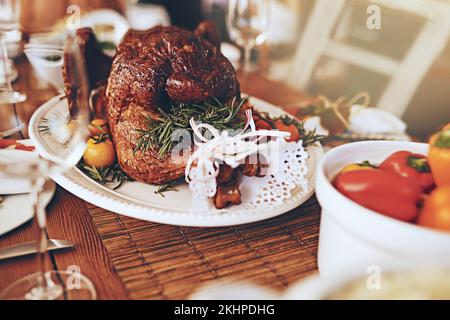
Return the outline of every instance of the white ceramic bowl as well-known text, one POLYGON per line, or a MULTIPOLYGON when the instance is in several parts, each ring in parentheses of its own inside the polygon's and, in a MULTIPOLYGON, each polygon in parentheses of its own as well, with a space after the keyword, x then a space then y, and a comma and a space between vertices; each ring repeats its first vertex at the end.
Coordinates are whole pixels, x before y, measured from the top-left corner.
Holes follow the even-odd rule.
POLYGON ((318 167, 316 190, 317 197, 322 207, 318 259, 319 272, 323 276, 348 273, 357 274, 365 274, 370 266, 377 266, 383 269, 421 267, 430 267, 450 265, 450 234, 403 222, 385 216, 363 207, 344 196, 333 187, 330 181, 346 164, 357 163, 367 160, 375 164, 380 164, 387 156, 396 151, 405 150, 426 155, 428 148, 428 144, 406 142, 368 141, 348 144, 332 149, 322 159, 318 167))
POLYGON ((376 274, 374 269, 370 274, 362 275, 353 275, 349 273, 327 277, 315 275, 302 280, 291 286, 283 293, 282 299, 289 300, 312 300, 335 299, 363 299, 374 300, 385 299, 390 300, 445 299, 450 296, 449 287, 450 287, 449 270, 445 268, 417 269, 412 268, 397 270, 379 270, 376 274))
POLYGON ((62 49, 56 49, 58 48, 51 45, 42 45, 42 46, 31 48, 26 48, 24 51, 29 61, 39 78, 45 81, 54 87, 59 92, 64 92, 63 67, 63 62, 64 62, 62 49), (58 60, 49 60, 48 57, 53 57, 58 60))

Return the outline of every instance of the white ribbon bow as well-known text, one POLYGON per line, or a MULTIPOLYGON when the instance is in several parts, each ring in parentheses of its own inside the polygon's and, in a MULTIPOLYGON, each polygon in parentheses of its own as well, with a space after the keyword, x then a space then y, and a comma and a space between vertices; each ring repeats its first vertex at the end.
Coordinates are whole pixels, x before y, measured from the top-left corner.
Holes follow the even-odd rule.
POLYGON ((242 161, 251 155, 259 153, 270 148, 269 139, 261 140, 264 138, 276 138, 276 144, 282 138, 287 138, 291 136, 289 132, 270 130, 257 130, 252 115, 252 111, 248 109, 245 113, 247 121, 243 131, 231 137, 227 131, 220 132, 215 128, 208 124, 196 124, 193 118, 190 120, 190 124, 197 139, 194 139, 197 150, 192 154, 188 160, 185 171, 185 178, 194 192, 200 192, 209 197, 213 197, 216 192, 216 179, 220 170, 219 163, 225 163, 233 168, 238 167, 242 161), (206 129, 211 135, 211 139, 202 134, 201 129, 206 129), (198 183, 201 185, 199 189, 199 185, 193 186, 198 183), (250 131, 244 132, 250 127, 250 131))

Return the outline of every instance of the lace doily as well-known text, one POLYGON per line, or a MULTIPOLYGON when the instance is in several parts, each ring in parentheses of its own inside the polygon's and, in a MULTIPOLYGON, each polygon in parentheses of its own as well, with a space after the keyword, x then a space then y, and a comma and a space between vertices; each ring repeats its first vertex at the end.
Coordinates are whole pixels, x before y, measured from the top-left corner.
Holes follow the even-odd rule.
POLYGON ((250 110, 246 110, 247 124, 242 132, 234 136, 229 136, 226 131, 221 133, 213 127, 207 124, 197 124, 191 118, 191 126, 197 139, 197 149, 189 159, 186 168, 185 176, 190 188, 193 193, 191 210, 206 211, 213 209, 210 199, 216 194, 217 188, 216 179, 219 173, 220 164, 225 163, 236 169, 247 157, 259 154, 265 158, 269 166, 267 175, 263 178, 257 177, 243 177, 240 186, 243 207, 253 207, 270 208, 283 203, 284 200, 291 198, 293 190, 299 188, 301 192, 308 193, 308 182, 306 176, 308 172, 307 162, 308 154, 302 145, 302 141, 287 143, 285 138, 290 136, 288 132, 272 130, 256 130, 250 110), (200 130, 205 128, 211 134, 211 138, 207 138, 200 130), (246 132, 247 127, 251 127, 250 131, 246 132))
POLYGON ((261 178, 256 178, 246 179, 242 182, 241 186, 243 190, 243 197, 246 204, 255 207, 267 207, 271 208, 283 203, 283 201, 292 197, 292 192, 299 187, 299 192, 305 193, 309 191, 309 186, 307 178, 308 168, 306 162, 309 156, 302 144, 302 140, 295 143, 286 143, 282 144, 279 154, 279 161, 278 170, 272 171, 268 176, 261 178), (246 184, 250 184, 249 188, 246 184))

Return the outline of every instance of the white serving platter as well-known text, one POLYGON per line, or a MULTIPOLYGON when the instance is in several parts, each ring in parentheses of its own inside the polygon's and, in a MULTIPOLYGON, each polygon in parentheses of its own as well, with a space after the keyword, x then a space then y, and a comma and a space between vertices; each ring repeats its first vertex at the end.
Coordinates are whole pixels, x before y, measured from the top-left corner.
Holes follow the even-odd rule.
MULTIPOLYGON (((292 193, 292 197, 278 206, 270 208, 257 208, 241 205, 222 210, 213 210, 205 212, 199 212, 191 210, 191 192, 186 184, 177 186, 178 191, 165 193, 163 197, 155 192, 158 187, 138 182, 126 182, 118 189, 112 190, 96 182, 88 177, 78 169, 74 168, 62 175, 56 175, 50 176, 55 182, 70 192, 84 200, 102 208, 131 217, 158 223, 186 226, 201 227, 216 227, 238 225, 264 220, 283 214, 299 206, 310 198, 314 191, 316 166, 323 153, 322 147, 319 145, 307 147, 309 157, 307 161, 308 171, 307 179, 309 184, 307 192, 295 189, 292 193)), ((52 145, 47 136, 38 131, 38 127, 43 118, 48 118, 53 112, 68 114, 68 103, 62 96, 57 96, 42 105, 34 114, 30 122, 29 130, 30 138, 40 154, 45 157, 52 153, 52 145)), ((283 110, 259 99, 251 98, 250 100, 258 111, 268 112, 271 116, 277 116, 285 114, 283 110)), ((244 198, 246 190, 241 190, 244 198)))

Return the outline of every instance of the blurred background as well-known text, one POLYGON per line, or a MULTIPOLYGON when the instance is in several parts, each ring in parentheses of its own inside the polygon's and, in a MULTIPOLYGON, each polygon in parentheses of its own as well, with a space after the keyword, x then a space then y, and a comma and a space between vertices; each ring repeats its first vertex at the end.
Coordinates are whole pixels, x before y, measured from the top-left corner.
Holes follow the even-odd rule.
MULTIPOLYGON (((444 123, 450 121, 450 0, 273 0, 270 26, 266 38, 253 49, 252 61, 258 66, 257 70, 270 79, 283 82, 295 89, 314 95, 319 94, 335 99, 342 95, 350 97, 361 91, 367 91, 371 97, 371 106, 387 110, 401 117, 408 124, 408 133, 422 139, 444 123), (380 13, 380 26, 369 27, 367 21, 376 14, 380 13)), ((228 0, 155 0, 137 1, 115 0, 21 0, 21 24, 25 34, 47 31, 64 16, 69 5, 76 4, 84 11, 100 8, 111 8, 127 17, 132 27, 145 28, 153 25, 170 23, 192 29, 203 19, 211 19, 217 23, 225 40, 231 42, 226 25, 228 0)))

